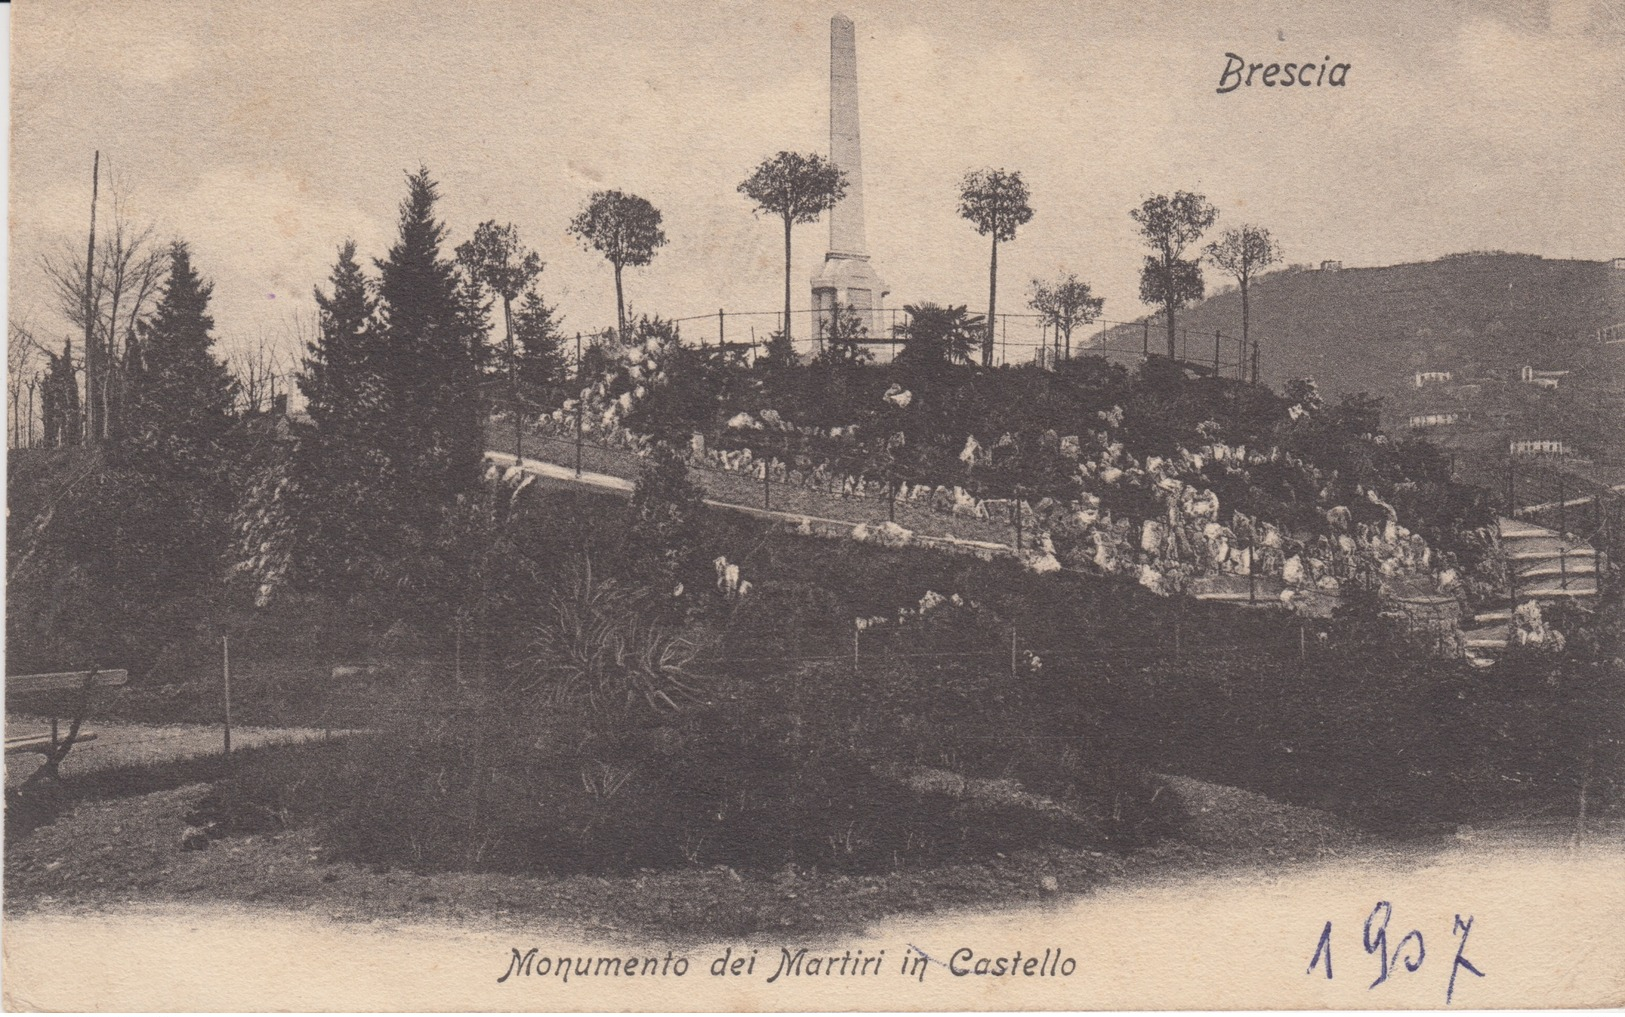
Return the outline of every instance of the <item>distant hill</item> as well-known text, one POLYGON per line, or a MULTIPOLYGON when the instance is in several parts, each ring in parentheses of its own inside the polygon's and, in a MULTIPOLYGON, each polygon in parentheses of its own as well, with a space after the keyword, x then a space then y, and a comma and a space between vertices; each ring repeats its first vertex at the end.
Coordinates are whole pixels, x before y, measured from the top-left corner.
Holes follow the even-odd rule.
MULTIPOLYGON (((1526 364, 1542 370, 1584 369, 1595 355, 1596 330, 1625 321, 1625 271, 1604 262, 1547 259, 1532 255, 1492 253, 1456 255, 1430 262, 1328 271, 1304 269, 1279 270, 1255 281, 1251 288, 1251 335, 1260 341, 1260 380, 1275 387, 1292 378, 1313 377, 1327 395, 1361 391, 1384 394, 1407 383, 1417 369, 1452 370, 1459 376, 1513 372, 1526 364)), ((1230 289, 1183 311, 1177 323, 1194 333, 1241 334, 1241 295, 1230 289)), ((1139 347, 1140 328, 1121 326, 1106 333, 1109 344, 1139 347)), ((1227 281, 1207 266, 1210 290, 1227 281)), ((1153 324, 1152 349, 1160 342, 1153 324)))

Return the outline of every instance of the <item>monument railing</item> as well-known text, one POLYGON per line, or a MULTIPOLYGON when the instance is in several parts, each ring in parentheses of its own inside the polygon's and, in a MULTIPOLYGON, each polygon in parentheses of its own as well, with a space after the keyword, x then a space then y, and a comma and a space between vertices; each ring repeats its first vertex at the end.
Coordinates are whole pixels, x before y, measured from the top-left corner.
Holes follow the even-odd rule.
MULTIPOLYGON (((1154 320, 1125 321, 1101 319, 1074 327, 1069 338, 1037 314, 1015 312, 994 315, 994 366, 1034 364, 1051 368, 1064 360, 1093 355, 1121 362, 1136 362, 1148 354, 1167 355, 1166 328, 1154 320)), ((714 312, 673 318, 685 345, 727 346, 751 361, 763 350, 770 337, 784 327, 784 310, 736 311, 721 309, 714 312)), ((1243 380, 1255 378, 1259 344, 1228 333, 1179 327, 1176 333, 1176 359, 1199 372, 1243 380)), ((861 342, 878 362, 889 361, 904 344, 899 335, 911 317, 903 307, 858 311, 866 330, 861 342)), ((798 354, 816 354, 828 340, 829 310, 806 307, 790 311, 790 333, 798 354)))

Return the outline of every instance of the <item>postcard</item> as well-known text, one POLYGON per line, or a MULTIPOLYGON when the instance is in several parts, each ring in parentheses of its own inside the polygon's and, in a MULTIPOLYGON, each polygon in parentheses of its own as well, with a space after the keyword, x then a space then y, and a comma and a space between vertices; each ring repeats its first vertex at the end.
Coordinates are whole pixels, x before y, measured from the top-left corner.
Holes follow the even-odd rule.
POLYGON ((1618 0, 1275 3, 705 0, 617 3, 21 0, 10 13, 3 993, 8 1009, 53 1011, 879 1011, 1604 1008, 1625 994, 1625 6, 1618 0))

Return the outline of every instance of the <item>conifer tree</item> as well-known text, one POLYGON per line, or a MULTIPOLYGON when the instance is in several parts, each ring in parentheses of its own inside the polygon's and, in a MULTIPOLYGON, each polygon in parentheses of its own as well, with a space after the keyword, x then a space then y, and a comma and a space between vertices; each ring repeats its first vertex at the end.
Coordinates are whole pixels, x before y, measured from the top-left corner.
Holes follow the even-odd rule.
POLYGON ((527 399, 535 400, 546 389, 564 383, 567 365, 560 319, 552 306, 548 305, 533 288, 525 292, 521 303, 514 315, 514 334, 517 346, 519 384, 527 399))
POLYGON ((139 387, 133 394, 127 425, 132 447, 154 468, 206 467, 208 459, 218 461, 225 451, 222 445, 232 425, 235 384, 225 364, 214 357, 213 317, 207 312, 213 285, 202 280, 193 267, 188 246, 179 240, 171 246, 168 278, 152 319, 145 324, 140 344, 139 387))
POLYGON ((229 545, 234 471, 239 462, 233 408, 237 386, 224 363, 214 357, 213 319, 207 310, 213 287, 195 272, 187 245, 179 240, 170 246, 168 276, 152 318, 143 327, 123 438, 108 457, 117 491, 102 498, 116 506, 111 517, 89 525, 108 542, 96 556, 101 559, 100 594, 129 603, 176 604, 211 590, 223 577, 222 557, 229 545))
POLYGON ((380 384, 380 427, 373 434, 393 476, 384 495, 410 515, 412 505, 431 515, 477 481, 483 448, 477 352, 485 331, 485 303, 460 279, 453 262, 440 256, 446 229, 433 213, 439 189, 425 168, 408 176, 408 195, 400 206, 399 237, 386 258, 376 263, 379 270, 379 342, 368 358, 380 384))
POLYGON ((300 429, 290 462, 275 462, 251 488, 242 531, 248 558, 259 563, 260 599, 264 602, 290 573, 300 582, 325 589, 343 602, 358 589, 354 581, 366 572, 365 564, 375 553, 388 553, 388 517, 378 514, 379 492, 386 489, 389 472, 377 445, 387 421, 378 370, 376 305, 351 240, 341 246, 329 280, 331 293, 313 290, 318 310, 318 335, 307 347, 298 382, 312 426, 300 429))
POLYGON ((374 320, 376 304, 368 291, 367 282, 355 257, 357 245, 349 240, 341 246, 330 279, 331 295, 316 287, 314 294, 319 316, 317 338, 308 344, 302 372, 297 382, 306 399, 306 409, 317 429, 325 435, 359 437, 355 431, 368 412, 377 413, 381 396, 367 344, 375 339, 374 320))

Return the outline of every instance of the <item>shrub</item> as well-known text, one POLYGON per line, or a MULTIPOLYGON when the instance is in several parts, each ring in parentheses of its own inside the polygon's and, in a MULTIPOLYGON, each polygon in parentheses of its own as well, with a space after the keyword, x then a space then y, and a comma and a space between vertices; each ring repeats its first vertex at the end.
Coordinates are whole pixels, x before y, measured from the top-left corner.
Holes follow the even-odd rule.
POLYGON ((690 670, 704 643, 698 634, 659 623, 649 603, 658 593, 626 588, 611 580, 593 578, 590 562, 579 562, 552 596, 544 619, 532 627, 532 637, 523 664, 542 705, 563 715, 578 718, 586 730, 607 735, 623 732, 643 714, 674 713, 702 696, 703 681, 690 670))

